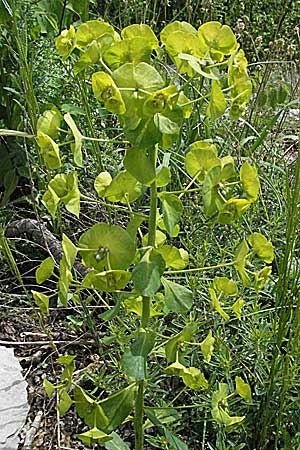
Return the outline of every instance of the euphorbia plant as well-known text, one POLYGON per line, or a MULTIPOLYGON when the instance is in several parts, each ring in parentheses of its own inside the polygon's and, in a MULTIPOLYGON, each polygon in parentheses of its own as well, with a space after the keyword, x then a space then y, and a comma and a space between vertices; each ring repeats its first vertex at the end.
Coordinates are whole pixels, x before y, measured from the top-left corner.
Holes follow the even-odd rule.
MULTIPOLYGON (((104 399, 96 399, 73 381, 74 357, 64 356, 58 360, 66 367, 57 386, 45 380, 45 387, 49 395, 57 388, 59 396, 58 410, 64 415, 74 402, 76 410, 90 430, 78 436, 86 443, 113 441, 116 449, 122 439, 113 431, 134 411, 135 450, 144 449, 144 426, 145 412, 153 427, 157 426, 172 448, 186 448, 185 444, 169 431, 159 415, 159 409, 149 408, 143 402, 150 374, 146 362, 164 348, 166 362, 165 373, 181 378, 186 387, 197 391, 208 389, 209 383, 200 368, 189 365, 184 345, 192 342, 198 330, 196 321, 187 322, 184 328, 174 336, 165 337, 157 333, 158 325, 168 313, 185 314, 193 308, 194 295, 190 288, 177 282, 178 274, 220 269, 235 268, 239 281, 226 276, 215 277, 209 288, 212 308, 218 312, 226 323, 232 316, 240 319, 244 301, 239 295, 238 283, 246 287, 252 285, 260 291, 269 276, 274 255, 271 243, 261 233, 253 233, 242 241, 231 260, 209 267, 189 267, 189 256, 186 250, 172 245, 171 240, 178 235, 183 208, 182 199, 195 184, 202 186, 203 208, 208 218, 222 225, 237 222, 258 198, 259 182, 256 168, 245 161, 238 171, 232 155, 220 157, 215 144, 200 137, 198 141, 186 144, 185 169, 189 177, 187 186, 179 195, 167 190, 171 177, 168 152, 159 163, 158 152, 166 150, 181 138, 184 120, 191 117, 193 104, 207 98, 206 116, 213 122, 229 108, 229 116, 235 120, 243 113, 251 95, 251 83, 247 71, 247 61, 230 28, 217 22, 207 22, 197 29, 185 22, 174 22, 166 26, 160 34, 161 45, 148 25, 132 25, 123 29, 120 36, 109 23, 93 20, 63 31, 56 41, 56 47, 66 63, 71 65, 75 74, 90 82, 95 97, 110 112, 116 115, 125 136, 127 149, 123 161, 124 168, 114 178, 105 170, 96 177, 94 185, 100 203, 119 209, 128 215, 129 221, 126 229, 111 223, 99 222, 83 233, 76 246, 65 234, 62 241, 63 255, 59 267, 58 296, 62 304, 67 305, 69 297, 80 298, 86 290, 109 293, 116 306, 106 314, 105 319, 112 319, 121 313, 136 314, 140 321, 138 329, 132 332, 131 344, 124 353, 120 364, 129 385, 104 399), (79 255, 86 268, 86 274, 80 282, 73 277, 71 268, 79 255), (210 94, 189 101, 188 94, 191 85, 208 89, 210 94), (255 267, 255 257, 268 264, 256 272, 250 271, 248 266, 255 267), (148 209, 139 210, 135 202, 143 196, 143 205, 148 201, 148 209), (167 58, 171 59, 173 74, 170 78, 167 58)), ((83 167, 82 142, 92 138, 82 135, 70 114, 61 115, 57 110, 49 110, 39 119, 37 141, 46 166, 51 170, 62 167, 60 148, 65 142, 56 142, 63 132, 68 133, 75 165, 83 167)), ((80 212, 80 198, 95 201, 79 192, 77 171, 58 173, 52 178, 42 200, 54 218, 61 203, 76 217, 80 212)), ((229 415, 228 385, 220 382, 211 399, 211 413, 214 420, 226 428, 245 419, 229 415)), ((212 330, 205 330, 206 336, 200 344, 204 365, 210 362, 215 341, 212 330)), ((250 386, 240 377, 236 377, 236 392, 247 402, 251 401, 250 386)), ((47 259, 38 270, 38 282, 42 282, 54 273, 53 261, 47 259)), ((48 311, 48 296, 33 291, 34 299, 44 313, 48 311)))

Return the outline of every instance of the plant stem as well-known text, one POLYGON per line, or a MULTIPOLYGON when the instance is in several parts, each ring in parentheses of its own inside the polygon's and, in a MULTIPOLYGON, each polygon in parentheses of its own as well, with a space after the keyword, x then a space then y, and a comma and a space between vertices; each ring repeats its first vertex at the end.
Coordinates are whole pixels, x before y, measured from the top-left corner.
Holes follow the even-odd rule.
POLYGON ((108 208, 114 209, 128 215, 133 214, 138 214, 146 219, 148 218, 148 215, 142 214, 137 212, 131 211, 128 208, 116 205, 97 199, 81 194, 81 197, 82 199, 92 203, 98 203, 98 204, 106 206, 108 208))
POLYGON ((89 132, 91 133, 91 137, 93 138, 92 145, 94 157, 96 161, 97 165, 97 170, 100 172, 104 170, 104 168, 101 156, 101 151, 98 140, 93 140, 97 138, 93 124, 92 117, 91 109, 89 103, 86 87, 85 80, 80 80, 77 76, 76 80, 78 84, 80 91, 87 119, 89 132))
MULTIPOLYGON (((145 385, 144 380, 138 380, 138 389, 135 407, 135 419, 134 423, 135 431, 135 450, 144 450, 144 432, 143 427, 144 405, 144 387, 145 385)), ((154 247, 155 243, 156 227, 157 201, 157 187, 156 180, 150 185, 150 212, 148 226, 148 245, 154 247)), ((150 305, 151 301, 150 297, 144 296, 142 302, 142 309, 141 328, 147 328, 150 316, 150 305)), ((155 171, 157 158, 157 146, 149 151, 149 155, 152 165, 155 171)))
POLYGON ((170 270, 166 272, 167 275, 171 274, 190 273, 195 272, 199 272, 209 270, 226 267, 231 266, 235 264, 235 261, 227 263, 222 263, 212 266, 201 267, 188 269, 178 270, 170 270))
POLYGON ((87 140, 96 142, 109 143, 124 144, 128 144, 131 142, 124 140, 110 139, 98 138, 83 136, 82 137, 83 140, 87 140))
MULTIPOLYGON (((148 245, 155 247, 156 222, 157 200, 157 187, 156 180, 154 180, 150 187, 150 213, 148 227, 148 245)), ((156 169, 157 151, 157 147, 150 152, 149 157, 151 162, 154 169, 155 170, 156 169)))

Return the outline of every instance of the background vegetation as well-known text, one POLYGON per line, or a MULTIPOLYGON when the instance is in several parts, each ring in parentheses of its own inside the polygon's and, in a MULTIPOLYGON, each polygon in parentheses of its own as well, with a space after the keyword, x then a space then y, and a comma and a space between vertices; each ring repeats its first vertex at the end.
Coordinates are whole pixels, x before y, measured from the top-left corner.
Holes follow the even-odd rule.
MULTIPOLYGON (((242 2, 196 1, 147 1, 27 0, 0 0, 0 129, 22 130, 35 135, 38 117, 52 105, 64 113, 72 113, 80 130, 87 136, 108 139, 119 138, 119 130, 116 118, 107 113, 61 60, 55 48, 54 38, 72 23, 100 17, 120 30, 131 23, 147 23, 158 33, 168 23, 175 20, 185 20, 197 27, 205 21, 218 20, 232 27, 247 57, 254 88, 251 101, 244 116, 234 123, 226 115, 211 125, 205 118, 206 101, 197 103, 193 117, 187 120, 180 144, 172 155, 172 191, 181 190, 185 179, 183 156, 192 141, 209 138, 220 146, 223 155, 230 154, 240 163, 247 157, 255 163, 259 171, 262 195, 252 214, 233 226, 217 227, 206 218, 197 192, 188 194, 177 242, 189 252, 194 265, 212 266, 227 256, 224 252, 233 253, 245 229, 260 231, 272 241, 276 254, 269 283, 261 293, 251 291, 247 296, 241 319, 232 320, 225 326, 222 317, 211 309, 207 289, 211 279, 201 273, 183 277, 195 294, 194 307, 189 318, 197 320, 200 342, 210 328, 217 339, 209 369, 212 380, 225 381, 232 389, 235 377, 243 373, 251 388, 253 397, 249 406, 233 400, 234 415, 247 417, 241 426, 226 429, 211 420, 209 409, 210 393, 184 390, 179 381, 160 374, 155 363, 151 369, 160 380, 150 387, 153 397, 147 401, 171 406, 170 427, 192 449, 300 449, 299 359, 300 355, 299 331, 300 325, 299 170, 300 94, 299 83, 300 39, 300 1, 256 1, 242 2)), ((21 137, 0 136, 0 176, 1 202, 0 219, 4 229, 12 221, 24 218, 37 219, 46 224, 58 238, 63 232, 75 240, 86 228, 108 216, 108 210, 82 202, 82 212, 78 220, 62 207, 58 219, 52 219, 42 203, 42 194, 46 191, 49 175, 41 162, 37 145, 21 137)), ((36 243, 27 240, 7 240, 2 232, 0 246, 2 266, 0 276, 0 313, 5 317, 8 313, 19 314, 32 307, 31 289, 36 290, 35 271, 46 254, 36 243)), ((127 346, 126 332, 135 326, 135 318, 122 324, 115 319, 105 325, 106 340, 101 346, 100 356, 108 368, 106 372, 101 365, 93 372, 83 371, 84 382, 93 392, 122 387, 122 374, 112 377, 110 373, 119 370, 116 355, 112 353, 111 342, 116 339, 121 351, 127 346)), ((113 175, 120 169, 121 151, 114 145, 90 141, 84 147, 85 166, 82 170, 82 192, 89 196, 95 178, 103 167, 113 175)), ((81 336, 98 340, 98 332, 102 332, 103 322, 99 317, 96 304, 73 305, 68 312, 57 319, 63 326, 81 336)), ((159 333, 175 334, 186 323, 186 318, 170 316, 159 333)), ((159 433, 150 432, 147 438, 147 448, 172 448, 159 433)), ((57 324, 50 318, 48 323, 39 326, 48 333, 55 332, 57 324)), ((122 213, 114 212, 113 219, 116 223, 126 224, 122 213)), ((55 280, 49 280, 44 293, 53 293, 55 280)), ((192 356, 195 367, 201 361, 197 350, 192 356)), ((67 170, 72 170, 72 161, 66 161, 67 170)), ((79 430, 70 429, 69 435, 79 430)), ((97 353, 92 349, 87 354, 97 353)))

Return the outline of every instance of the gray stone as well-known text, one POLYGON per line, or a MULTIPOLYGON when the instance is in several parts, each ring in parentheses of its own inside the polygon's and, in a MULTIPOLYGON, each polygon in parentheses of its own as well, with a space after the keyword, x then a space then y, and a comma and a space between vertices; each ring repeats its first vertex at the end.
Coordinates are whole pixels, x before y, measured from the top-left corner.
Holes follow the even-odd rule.
POLYGON ((28 411, 27 391, 26 390, 27 384, 22 375, 21 371, 21 367, 18 361, 15 357, 12 349, 0 346, 0 450, 16 450, 19 443, 19 439, 18 435, 25 423, 28 411))

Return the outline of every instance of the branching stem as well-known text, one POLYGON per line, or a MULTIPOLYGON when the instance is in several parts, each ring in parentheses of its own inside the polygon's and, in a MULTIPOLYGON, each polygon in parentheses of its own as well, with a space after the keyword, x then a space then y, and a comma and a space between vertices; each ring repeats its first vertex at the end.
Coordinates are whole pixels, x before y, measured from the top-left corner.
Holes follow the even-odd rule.
MULTIPOLYGON (((144 408, 144 389, 145 385, 144 380, 138 380, 138 389, 135 408, 135 420, 134 424, 135 428, 135 450, 144 450, 144 432, 143 428, 144 408)), ((148 246, 154 247, 155 243, 156 227, 157 201, 157 187, 156 180, 154 180, 150 187, 150 213, 148 225, 148 246)), ((151 301, 150 297, 143 296, 142 309, 141 328, 147 328, 150 316, 150 307, 151 301)), ((154 169, 156 168, 157 154, 157 146, 151 150, 149 156, 154 169)))

